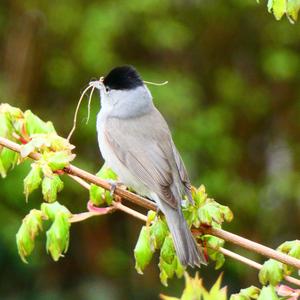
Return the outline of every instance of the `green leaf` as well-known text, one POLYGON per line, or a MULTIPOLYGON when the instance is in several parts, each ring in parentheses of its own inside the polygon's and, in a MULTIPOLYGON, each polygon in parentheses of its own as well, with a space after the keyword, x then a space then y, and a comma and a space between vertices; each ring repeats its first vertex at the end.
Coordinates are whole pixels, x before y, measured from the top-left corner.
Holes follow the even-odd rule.
POLYGON ((145 268, 150 262, 152 258, 153 254, 153 252, 151 248, 149 227, 145 226, 143 226, 140 232, 140 234, 136 245, 134 251, 134 255, 136 263, 135 266, 136 269, 139 274, 143 274, 143 272, 145 268))
POLYGON ((89 194, 89 198, 94 205, 99 206, 105 204, 106 194, 106 193, 105 189, 101 188, 94 184, 91 184, 90 187, 89 194))
POLYGON ((221 268, 223 265, 225 261, 225 258, 223 254, 219 252, 219 248, 224 246, 224 240, 221 239, 211 235, 203 235, 202 234, 201 239, 207 250, 207 253, 210 259, 211 259, 216 262, 215 268, 216 270, 221 268))
POLYGON ((165 238, 169 231, 166 222, 159 217, 157 217, 155 221, 152 224, 150 228, 150 233, 151 241, 155 249, 160 249, 162 246, 164 242, 165 238))
POLYGON ((241 289, 239 293, 231 295, 230 300, 244 300, 257 299, 258 296, 260 292, 260 289, 254 286, 250 286, 250 287, 243 289, 241 289))
POLYGON ((184 274, 185 270, 185 268, 180 262, 177 256, 175 258, 177 261, 175 272, 175 273, 177 277, 177 278, 181 278, 184 274))
POLYGON ((285 13, 286 13, 287 9, 286 4, 286 0, 272 0, 272 2, 269 6, 273 5, 272 6, 272 10, 274 15, 277 20, 280 20, 285 13))
POLYGON ((66 253, 69 243, 69 231, 70 227, 69 214, 62 211, 60 211, 56 213, 54 221, 49 229, 46 234, 47 238, 46 247, 48 253, 49 251, 54 261, 58 261, 60 257, 64 256, 61 254, 66 253))
POLYGON ((42 181, 42 173, 41 168, 38 164, 34 163, 31 165, 31 169, 27 176, 25 177, 24 182, 24 193, 26 197, 26 201, 28 201, 28 196, 35 190, 39 187, 42 181))
POLYGON ((176 255, 174 246, 173 241, 171 235, 169 235, 165 237, 163 244, 161 248, 160 255, 159 267, 160 271, 160 279, 162 284, 166 286, 168 285, 167 283, 168 279, 173 277, 175 273, 179 276, 180 276, 182 266, 178 265, 179 261, 176 255))
POLYGON ((55 217, 58 213, 62 213, 70 217, 72 215, 70 211, 64 206, 62 205, 58 202, 53 202, 55 203, 42 203, 41 206, 41 210, 46 217, 52 221, 54 221, 55 217))
POLYGON ((6 177, 8 171, 14 167, 17 163, 19 156, 20 155, 16 152, 4 147, 1 151, 0 154, 0 158, 1 162, 0 171, 2 177, 6 177))
POLYGON ((264 286, 261 291, 260 295, 258 296, 257 300, 279 300, 280 298, 276 295, 275 288, 272 286, 267 286, 269 287, 264 286))
POLYGON ((57 174, 53 174, 51 177, 45 176, 42 182, 42 193, 45 201, 50 202, 50 203, 56 201, 57 197, 57 193, 61 191, 62 190, 64 185, 63 182, 57 174))
POLYGON ((170 264, 173 262, 175 254, 175 250, 173 241, 171 235, 168 235, 165 239, 160 252, 160 257, 166 262, 170 264))
POLYGON ((9 140, 12 136, 13 131, 13 127, 11 121, 10 114, 7 112, 1 112, 1 109, 2 105, 0 105, 0 136, 5 138, 9 138, 9 140))
POLYGON ((183 300, 195 299, 196 300, 201 299, 201 296, 204 289, 202 284, 202 280, 199 277, 198 273, 196 273, 195 278, 189 277, 188 273, 185 273, 185 279, 186 283, 185 284, 185 288, 181 298, 183 300))
MULTIPOLYGON (((299 240, 295 240, 293 241, 288 241, 280 245, 277 249, 282 252, 295 258, 300 259, 300 242, 299 240)), ((283 266, 284 272, 285 275, 289 275, 293 272, 295 268, 292 267, 284 264, 283 266)))
POLYGON ((71 160, 72 161, 75 157, 75 155, 66 150, 63 151, 51 152, 44 153, 43 157, 46 161, 52 170, 53 171, 61 170, 68 166, 71 160))
POLYGON ((196 207, 197 206, 200 206, 205 203, 206 199, 207 199, 207 195, 205 190, 205 186, 203 185, 202 185, 197 189, 194 187, 192 187, 192 196, 195 202, 196 207))
POLYGON ((300 8, 300 0, 288 0, 287 5, 287 11, 288 15, 292 18, 293 21, 297 21, 298 17, 298 15, 300 8))
POLYGON ((26 257, 28 257, 32 252, 34 248, 35 244, 35 238, 39 233, 42 229, 42 223, 43 213, 38 210, 34 209, 30 211, 30 212, 23 220, 22 224, 18 231, 16 235, 16 239, 19 256, 20 256, 23 262, 27 263, 26 257))
POLYGON ((222 224, 225 220, 229 222, 233 219, 233 215, 230 209, 226 206, 221 205, 212 199, 207 199, 205 203, 198 209, 198 215, 200 222, 200 223, 208 225, 221 224, 222 224))
POLYGON ((283 279, 284 275, 283 269, 283 265, 282 263, 272 259, 269 259, 264 263, 262 268, 259 272, 259 279, 262 285, 266 285, 269 283, 274 286, 276 286, 283 279))
POLYGON ((284 253, 294 257, 298 259, 300 259, 300 242, 299 240, 295 240, 293 241, 288 241, 279 246, 278 249, 279 250, 284 253))
POLYGON ((216 299, 221 300, 226 300, 227 298, 227 291, 226 287, 222 288, 221 289, 222 273, 208 293, 205 289, 203 292, 203 299, 206 300, 212 300, 216 299))
POLYGON ((28 135, 30 136, 34 134, 45 133, 50 133, 54 132, 55 134, 55 130, 53 124, 50 122, 45 122, 35 115, 29 110, 26 110, 24 114, 26 130, 28 135))
POLYGON ((170 279, 174 277, 175 272, 177 268, 177 259, 174 257, 171 263, 169 263, 163 260, 161 256, 160 257, 159 265, 160 273, 160 278, 161 282, 164 286, 168 286, 168 279, 170 279))

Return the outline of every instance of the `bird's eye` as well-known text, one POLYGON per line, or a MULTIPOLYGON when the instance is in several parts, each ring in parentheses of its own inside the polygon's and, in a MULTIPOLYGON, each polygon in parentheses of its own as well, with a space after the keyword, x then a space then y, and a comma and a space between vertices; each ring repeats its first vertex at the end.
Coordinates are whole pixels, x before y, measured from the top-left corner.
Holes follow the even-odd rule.
POLYGON ((110 89, 109 87, 105 87, 106 94, 107 93, 111 90, 110 89))

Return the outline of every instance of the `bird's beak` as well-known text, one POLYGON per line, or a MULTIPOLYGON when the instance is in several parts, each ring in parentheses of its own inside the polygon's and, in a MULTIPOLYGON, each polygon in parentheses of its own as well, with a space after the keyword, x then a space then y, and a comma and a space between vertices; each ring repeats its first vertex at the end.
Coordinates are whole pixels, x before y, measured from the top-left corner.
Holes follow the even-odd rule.
POLYGON ((100 79, 95 81, 91 81, 89 82, 89 86, 91 86, 100 90, 104 89, 104 85, 103 83, 104 77, 100 77, 100 79))

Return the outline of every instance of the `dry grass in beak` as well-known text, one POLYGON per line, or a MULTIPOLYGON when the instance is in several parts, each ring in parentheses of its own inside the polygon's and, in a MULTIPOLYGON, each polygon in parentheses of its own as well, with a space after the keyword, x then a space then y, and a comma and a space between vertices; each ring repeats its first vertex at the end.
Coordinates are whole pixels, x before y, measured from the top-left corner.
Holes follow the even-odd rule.
MULTIPOLYGON (((82 100, 85 95, 88 91, 90 88, 91 90, 88 101, 88 112, 86 124, 88 123, 90 117, 91 101, 93 93, 96 87, 97 89, 101 88, 99 87, 104 85, 103 84, 104 77, 100 77, 100 79, 98 80, 89 82, 89 86, 88 87, 84 89, 78 102, 77 105, 74 116, 73 122, 73 126, 67 138, 67 139, 69 142, 72 135, 76 129, 77 119, 77 117, 82 100)), ((167 81, 161 83, 157 83, 149 81, 142 81, 146 84, 149 84, 157 86, 162 86, 167 84, 169 82, 167 81)))
POLYGON ((88 123, 90 116, 91 101, 93 93, 95 89, 100 82, 101 85, 103 81, 103 77, 102 77, 98 80, 100 81, 92 81, 90 82, 88 87, 84 89, 78 102, 77 105, 74 116, 73 122, 73 126, 67 138, 68 141, 70 141, 70 139, 76 128, 77 121, 77 117, 82 100, 85 95, 88 91, 90 88, 91 90, 88 101, 88 112, 86 124, 88 123))

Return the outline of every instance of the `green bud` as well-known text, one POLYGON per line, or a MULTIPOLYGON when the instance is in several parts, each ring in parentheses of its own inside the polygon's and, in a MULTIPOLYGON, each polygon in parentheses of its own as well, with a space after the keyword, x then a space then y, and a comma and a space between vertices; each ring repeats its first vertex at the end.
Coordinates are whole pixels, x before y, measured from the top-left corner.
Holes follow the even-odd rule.
POLYGON ((52 170, 52 171, 61 170, 68 165, 69 165, 70 161, 72 161, 75 157, 75 155, 74 154, 70 154, 70 152, 65 150, 66 151, 48 152, 43 155, 44 160, 45 159, 52 170))
POLYGON ((284 276, 283 269, 283 265, 282 263, 272 259, 269 259, 264 263, 262 268, 259 272, 259 281, 260 281, 262 285, 266 285, 269 283, 274 286, 275 286, 282 280, 284 276))
POLYGON ((58 213, 62 213, 67 216, 69 217, 72 215, 70 211, 64 206, 57 202, 53 202, 55 203, 42 203, 41 206, 41 210, 44 215, 49 219, 52 221, 54 221, 55 217, 58 213))
MULTIPOLYGON (((286 254, 296 258, 299 259, 300 259, 300 242, 299 240, 295 240, 293 241, 289 241, 285 242, 276 249, 286 254)), ((283 265, 285 275, 289 275, 296 269, 288 265, 283 265)))
POLYGON ((9 149, 5 147, 1 148, 3 149, 0 148, 0 173, 3 178, 5 178, 7 174, 7 172, 11 169, 16 165, 18 161, 19 155, 18 153, 9 149))
POLYGON ((280 298, 276 295, 275 288, 272 286, 264 286, 261 290, 260 294, 257 299, 258 300, 279 300, 280 298))
POLYGON ((157 216, 157 213, 155 211, 151 210, 149 210, 147 214, 147 221, 149 224, 154 221, 157 216))
POLYGON ((173 261, 176 254, 175 255, 175 250, 173 242, 171 235, 167 235, 169 236, 166 236, 161 249, 160 254, 161 259, 165 262, 169 264, 172 264, 173 261))
POLYGON ((35 238, 42 229, 42 219, 43 215, 41 211, 33 209, 30 212, 23 220, 22 224, 18 231, 16 235, 16 239, 19 256, 20 256, 23 262, 27 263, 26 258, 27 257, 31 254, 34 248, 35 242, 35 238))
POLYGON ((225 220, 229 222, 233 219, 233 215, 231 211, 228 207, 221 205, 212 199, 207 199, 205 204, 201 206, 198 210, 198 215, 199 219, 202 224, 213 225, 218 225, 222 224, 225 220))
POLYGON ((163 260, 162 256, 160 256, 159 266, 160 272, 160 278, 161 282, 164 286, 168 286, 168 279, 170 279, 174 277, 175 272, 177 268, 177 261, 176 257, 174 257, 172 262, 171 263, 167 263, 167 262, 163 260))
POLYGON ((198 210, 198 214, 199 220, 201 224, 205 224, 210 226, 212 223, 212 218, 211 213, 209 209, 210 207, 206 205, 202 205, 198 210))
POLYGON ((240 294, 233 294, 230 296, 230 300, 249 300, 252 299, 248 297, 240 294))
POLYGON ((207 300, 211 299, 211 300, 215 299, 222 300, 218 298, 213 298, 208 295, 207 294, 207 298, 204 294, 205 290, 202 284, 202 280, 199 277, 198 273, 196 273, 195 278, 190 277, 187 272, 186 274, 185 272, 185 288, 182 295, 181 299, 183 300, 198 299, 196 300, 202 299, 203 295, 203 299, 207 300))
POLYGON ((299 240, 295 240, 293 241, 288 241, 284 243, 278 247, 278 250, 284 253, 294 257, 298 259, 300 259, 300 242, 299 240))
POLYGON ((29 136, 33 135, 31 134, 48 133, 55 132, 55 130, 52 123, 50 122, 45 122, 35 115, 29 110, 28 110, 24 112, 25 123, 26 129, 29 136))
POLYGON ((47 232, 46 234, 47 238, 46 247, 48 253, 49 251, 54 261, 58 261, 62 254, 66 252, 68 248, 69 242, 69 232, 70 226, 69 215, 61 211, 59 211, 55 216, 54 222, 52 224, 50 228, 47 232))
POLYGON ((254 286, 250 286, 250 287, 243 289, 242 288, 238 294, 233 294, 230 298, 230 300, 244 300, 257 299, 258 296, 260 292, 260 289, 254 286))
POLYGON ((2 178, 5 178, 7 174, 6 171, 5 167, 4 167, 1 158, 0 161, 0 174, 2 178))
MULTIPOLYGON (((90 199, 93 204, 98 206, 101 205, 105 204, 105 202, 109 205, 111 205, 113 200, 113 195, 111 195, 110 191, 108 191, 102 188, 97 186, 98 185, 91 184, 90 191, 90 199)), ((105 165, 103 165, 99 172, 96 175, 97 177, 108 180, 113 180, 113 181, 117 180, 117 175, 109 168, 105 165)))
POLYGON ((11 121, 10 114, 7 112, 2 112, 1 109, 2 105, 0 105, 0 136, 6 138, 11 138, 12 136, 13 131, 13 127, 11 121))
POLYGON ((0 154, 0 159, 2 163, 2 165, 6 173, 16 165, 19 157, 19 154, 16 152, 4 147, 1 151, 0 154))
POLYGON ((105 202, 106 192, 103 188, 99 187, 96 185, 91 183, 89 193, 89 198, 94 205, 99 206, 104 204, 105 202))
POLYGON ((102 168, 101 167, 100 171, 95 175, 103 179, 117 180, 118 178, 116 174, 116 173, 113 172, 111 168, 108 167, 104 164, 102 168))
POLYGON ((222 214, 223 218, 226 222, 231 222, 233 220, 233 216, 234 217, 232 212, 229 207, 225 206, 218 204, 220 205, 218 205, 222 214))
POLYGON ((223 265, 225 261, 225 258, 223 254, 219 252, 219 248, 224 246, 224 240, 221 239, 211 235, 204 235, 200 238, 205 242, 202 242, 206 245, 207 253, 210 259, 211 259, 216 262, 215 268, 216 270, 221 268, 223 265))
POLYGON ((164 221, 159 217, 152 223, 150 230, 151 241, 155 249, 160 249, 162 246, 164 242, 165 238, 169 231, 166 222, 164 221))
POLYGON ((24 122, 23 115, 22 111, 18 108, 13 107, 8 104, 4 103, 5 104, 0 104, 0 136, 5 137, 9 139, 14 139, 12 135, 14 131, 16 131, 22 134, 24 122))
POLYGON ((135 267, 137 271, 139 274, 143 274, 143 271, 148 264, 149 264, 151 260, 153 255, 153 251, 151 250, 150 239, 150 235, 149 228, 145 226, 143 226, 140 232, 140 234, 136 245, 134 251, 135 260, 136 262, 135 267))
POLYGON ((207 198, 207 195, 205 191, 205 187, 206 186, 202 185, 197 189, 194 187, 192 187, 192 196, 195 202, 196 207, 198 207, 204 204, 207 198))
POLYGON ((28 196, 35 190, 40 186, 42 179, 42 174, 41 167, 37 164, 33 163, 31 166, 31 169, 27 176, 25 177, 24 182, 24 192, 26 197, 26 201, 28 201, 28 196))
POLYGON ((181 264, 177 256, 176 255, 177 264, 176 262, 176 267, 175 271, 177 278, 181 278, 184 274, 185 271, 185 267, 181 264))
POLYGON ((160 280, 163 285, 167 287, 168 285, 168 276, 167 272, 163 269, 161 269, 159 277, 160 277, 160 280))
POLYGON ((57 193, 61 191, 63 188, 63 182, 57 174, 54 174, 50 177, 45 176, 42 182, 42 193, 45 201, 50 202, 50 203, 56 201, 57 197, 57 193))
POLYGON ((207 298, 204 296, 209 296, 208 300, 209 299, 215 299, 222 300, 226 300, 227 296, 226 295, 226 288, 221 288, 222 274, 218 277, 218 278, 216 282, 215 282, 213 286, 208 293, 203 293, 204 298, 207 298))
POLYGON ((216 270, 218 270, 224 265, 225 261, 225 257, 222 253, 218 252, 216 256, 215 262, 216 260, 215 269, 216 270))
POLYGON ((59 136, 55 133, 51 133, 50 135, 49 133, 49 138, 51 142, 51 150, 56 151, 66 150, 70 151, 76 147, 71 144, 70 144, 68 140, 59 136))

